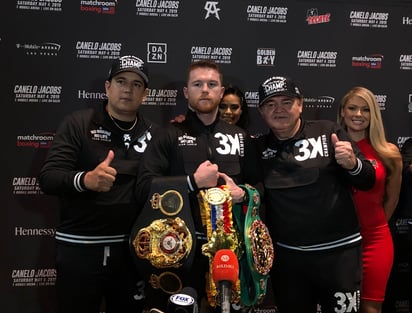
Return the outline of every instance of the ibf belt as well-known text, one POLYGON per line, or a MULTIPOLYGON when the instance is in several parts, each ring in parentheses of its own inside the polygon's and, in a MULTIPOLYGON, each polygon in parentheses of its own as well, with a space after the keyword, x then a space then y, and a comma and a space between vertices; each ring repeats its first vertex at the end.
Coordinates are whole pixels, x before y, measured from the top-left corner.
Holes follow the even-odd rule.
MULTIPOLYGON (((199 191, 199 201, 203 225, 206 229, 206 233, 208 242, 202 246, 202 253, 209 257, 209 273, 206 280, 206 288, 209 304, 213 307, 220 304, 217 289, 211 275, 213 257, 219 249, 229 249, 233 251, 237 254, 239 251, 239 241, 237 232, 235 231, 232 210, 232 200, 229 189, 225 184, 221 186, 199 191)), ((240 283, 238 278, 236 285, 232 289, 231 303, 238 303, 240 298, 240 283)))
POLYGON ((188 197, 186 177, 162 177, 153 179, 149 197, 136 220, 131 232, 130 242, 133 258, 140 274, 147 283, 154 289, 160 290, 168 294, 179 292, 184 284, 184 278, 190 270, 193 262, 196 242, 195 230, 188 197))
POLYGON ((240 234, 244 241, 244 252, 239 260, 240 268, 241 296, 241 303, 246 306, 252 306, 262 302, 266 294, 267 282, 268 275, 272 266, 274 258, 274 249, 270 234, 266 226, 260 218, 259 214, 260 200, 260 196, 257 190, 251 186, 246 184, 241 186, 247 194, 247 203, 243 205, 235 205, 233 209, 236 225, 240 234))

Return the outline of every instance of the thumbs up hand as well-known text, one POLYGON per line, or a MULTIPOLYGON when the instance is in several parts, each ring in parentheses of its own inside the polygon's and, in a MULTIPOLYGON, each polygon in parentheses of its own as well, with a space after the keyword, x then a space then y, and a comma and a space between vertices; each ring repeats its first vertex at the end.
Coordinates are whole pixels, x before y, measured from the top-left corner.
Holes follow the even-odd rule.
POLYGON ((335 149, 335 158, 338 164, 344 168, 348 170, 350 170, 354 169, 357 164, 357 159, 353 151, 351 143, 348 141, 340 141, 338 137, 334 132, 331 136, 331 141, 335 149))
POLYGON ((85 187, 89 190, 101 192, 106 192, 110 190, 113 185, 117 171, 112 167, 110 165, 114 158, 114 153, 111 149, 107 155, 104 161, 103 161, 93 170, 86 173, 84 177, 84 183, 85 187))

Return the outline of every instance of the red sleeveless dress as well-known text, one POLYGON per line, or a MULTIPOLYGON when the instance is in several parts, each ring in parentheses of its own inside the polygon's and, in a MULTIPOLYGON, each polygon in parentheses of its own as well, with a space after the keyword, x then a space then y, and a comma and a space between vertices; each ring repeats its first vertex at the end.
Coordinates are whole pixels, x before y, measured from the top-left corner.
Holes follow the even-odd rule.
POLYGON ((362 243, 363 274, 361 292, 361 298, 365 300, 378 301, 383 301, 388 280, 393 262, 394 252, 392 237, 387 222, 383 207, 383 199, 385 190, 386 170, 370 143, 369 139, 364 139, 356 143, 360 150, 367 159, 371 161, 374 166, 376 173, 376 179, 374 187, 367 191, 354 190, 354 198, 361 227, 362 243))

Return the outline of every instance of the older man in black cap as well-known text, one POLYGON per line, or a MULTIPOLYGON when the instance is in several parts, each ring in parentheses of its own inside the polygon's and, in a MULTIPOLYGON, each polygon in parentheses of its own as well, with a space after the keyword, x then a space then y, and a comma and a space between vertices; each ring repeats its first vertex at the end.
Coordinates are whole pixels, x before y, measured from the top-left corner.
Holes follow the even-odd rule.
POLYGON ((137 57, 127 55, 114 60, 105 84, 107 99, 96 109, 86 109, 75 112, 66 117, 58 130, 40 173, 40 186, 45 193, 58 196, 62 202, 61 213, 61 221, 56 230, 57 274, 57 290, 58 312, 99 313, 101 306, 105 302, 105 312, 135 313, 140 311, 138 301, 140 296, 137 284, 138 278, 135 266, 130 256, 128 240, 131 227, 138 213, 133 193, 138 164, 152 136, 154 125, 137 112, 148 92, 148 73, 143 61, 137 57))
POLYGON ((350 141, 347 135, 336 123, 324 120, 306 121, 301 116, 304 101, 301 90, 291 78, 279 76, 267 78, 259 87, 259 112, 270 129, 269 133, 257 139, 258 148, 263 169, 266 203, 266 222, 275 245, 275 260, 271 275, 279 311, 283 313, 294 313, 298 312, 317 313, 317 304, 321 305, 322 313, 331 312, 358 312, 361 275, 361 238, 355 209, 352 199, 352 187, 363 190, 371 188, 374 182, 374 169, 371 163, 364 158, 350 141))

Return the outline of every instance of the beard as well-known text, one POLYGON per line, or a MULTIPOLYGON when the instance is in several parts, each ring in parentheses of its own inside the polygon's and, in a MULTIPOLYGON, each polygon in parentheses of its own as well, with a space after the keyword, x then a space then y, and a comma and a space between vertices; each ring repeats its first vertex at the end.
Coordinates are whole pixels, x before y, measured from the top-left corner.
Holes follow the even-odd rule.
POLYGON ((208 114, 216 112, 217 109, 220 102, 220 98, 219 100, 210 99, 208 100, 198 100, 194 103, 191 103, 189 104, 191 108, 195 111, 200 114, 208 114))

